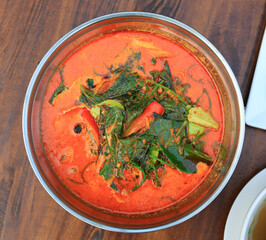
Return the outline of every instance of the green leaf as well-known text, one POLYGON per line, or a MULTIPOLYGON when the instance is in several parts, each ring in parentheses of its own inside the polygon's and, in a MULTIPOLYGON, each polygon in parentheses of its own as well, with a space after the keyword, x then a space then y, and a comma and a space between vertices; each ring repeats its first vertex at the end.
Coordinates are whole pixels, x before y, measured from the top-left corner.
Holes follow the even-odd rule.
POLYGON ((157 61, 155 60, 157 59, 153 58, 151 60, 152 64, 154 64, 155 65, 157 61))
POLYGON ((146 179, 146 175, 143 169, 135 163, 134 162, 130 163, 135 167, 139 169, 142 173, 143 177, 141 183, 139 185, 135 185, 135 187, 129 191, 131 191, 131 192, 136 190, 144 183, 146 179))
POLYGON ((119 136, 121 135, 123 130, 123 126, 124 114, 122 110, 117 107, 112 107, 105 115, 105 130, 106 134, 112 134, 114 133, 118 135, 119 136), (111 131, 110 129, 111 127, 111 131))
POLYGON ((95 106, 92 108, 91 108, 90 112, 93 117, 95 118, 99 116, 100 114, 101 109, 100 108, 97 104, 96 106, 95 106))
POLYGON ((188 173, 195 173, 197 170, 196 165, 199 161, 207 163, 208 165, 212 163, 212 159, 207 155, 200 151, 196 149, 192 149, 192 143, 188 145, 183 146, 183 153, 181 156, 180 149, 181 145, 174 142, 176 135, 180 136, 184 135, 183 130, 184 126, 185 128, 186 122, 179 121, 181 122, 171 120, 163 119, 155 119, 150 128, 150 132, 156 136, 158 140, 163 153, 172 164, 181 171, 188 173))
POLYGON ((186 159, 180 155, 179 150, 179 146, 176 144, 171 145, 173 146, 166 146, 168 147, 163 146, 160 142, 160 146, 161 148, 163 153, 172 164, 178 169, 183 172, 188 173, 196 173, 197 171, 196 164, 193 162, 186 159))
MULTIPOLYGON (((110 179, 116 173, 113 169, 118 169, 123 166, 125 151, 122 147, 121 143, 118 141, 118 137, 122 134, 123 129, 123 125, 124 115, 123 110, 119 109, 118 107, 114 107, 107 111, 104 117, 105 129, 106 136, 107 150, 109 150, 111 157, 110 159, 106 160, 103 167, 100 171, 100 175, 103 175, 105 179, 110 179)), ((119 173, 119 171, 116 172, 119 173)))
POLYGON ((184 122, 180 121, 171 120, 160 118, 156 118, 150 125, 150 133, 155 136, 156 136, 159 142, 163 145, 167 144, 172 144, 174 139, 175 139, 175 134, 178 130, 178 129, 182 124, 184 122))
POLYGON ((151 124, 150 129, 150 133, 156 136, 163 154, 164 154, 167 159, 172 163, 174 167, 178 168, 181 171, 189 173, 193 173, 195 172, 195 168, 193 168, 193 164, 190 163, 184 159, 183 158, 179 153, 179 147, 174 141, 176 138, 176 133, 182 134, 181 131, 181 127, 183 123, 182 121, 178 122, 178 121, 169 120, 160 118, 158 118, 152 123, 151 124))
POLYGON ((193 149, 193 145, 191 143, 184 148, 184 156, 185 158, 190 160, 196 163, 201 162, 203 162, 207 164, 207 165, 211 165, 213 162, 213 161, 209 156, 204 153, 197 150, 198 149, 193 149))
POLYGON ((196 135, 200 134, 204 132, 205 128, 199 125, 195 124, 191 122, 189 122, 189 128, 188 126, 189 130, 189 135, 196 135))
POLYGON ((188 119, 191 122, 202 126, 211 128, 218 129, 219 125, 208 112, 204 111, 201 107, 194 107, 189 110, 188 119))
POLYGON ((60 77, 61 82, 63 83, 64 81, 63 70, 64 72, 65 65, 62 65, 64 66, 60 67, 58 71, 59 71, 60 77))
POLYGON ((137 52, 133 54, 133 58, 138 61, 140 60, 141 56, 141 52, 137 52))
POLYGON ((119 191, 120 187, 119 179, 124 179, 125 175, 123 170, 132 167, 137 168, 142 172, 143 176, 141 183, 135 179, 135 186, 131 191, 138 189, 144 182, 146 178, 152 179, 160 186, 157 173, 157 167, 162 167, 166 165, 176 168, 185 173, 194 173, 197 171, 196 164, 201 161, 211 165, 212 159, 203 152, 204 146, 204 142, 199 139, 202 135, 201 133, 204 128, 188 121, 188 115, 193 103, 183 95, 176 93, 171 72, 167 61, 162 71, 151 71, 152 79, 142 79, 138 74, 131 71, 137 69, 141 54, 134 52, 128 59, 125 64, 114 70, 110 69, 110 74, 117 74, 118 76, 112 86, 102 94, 94 94, 91 90, 94 85, 93 80, 88 80, 88 89, 81 86, 81 101, 91 107, 91 112, 93 116, 100 116, 97 120, 101 125, 101 130, 104 134, 102 143, 107 154, 108 159, 106 159, 103 166, 100 170, 100 174, 107 180, 112 179, 110 187, 116 191, 119 191), (143 133, 136 133, 130 137, 122 138, 123 128, 127 126, 131 121, 140 115, 145 107, 155 99, 164 107, 164 114, 161 116, 157 114, 153 114, 155 120, 150 123, 150 128, 143 133), (196 135, 194 140, 188 137, 191 132, 196 135), (156 89, 162 89, 162 94, 158 95, 156 89), (175 100, 170 98, 168 92, 175 96, 175 100))
POLYGON ((61 82, 57 88, 54 92, 51 98, 50 99, 49 103, 52 104, 54 103, 54 99, 60 94, 68 88, 64 85, 64 79, 63 72, 65 65, 61 67, 60 67, 58 71, 59 71, 60 76, 60 80, 61 82))
POLYGON ((164 67, 162 71, 156 71, 158 70, 152 71, 150 73, 153 78, 153 80, 155 80, 159 78, 162 80, 162 85, 163 85, 168 88, 175 92, 176 92, 175 89, 173 82, 172 75, 170 70, 169 65, 167 61, 165 61, 164 67))
POLYGON ((159 149, 151 149, 150 147, 149 152, 149 156, 152 157, 152 162, 154 165, 156 161, 156 157, 157 159, 159 154, 159 149))
MULTIPOLYGON (((165 86, 161 83, 156 82, 155 80, 145 79, 146 82, 149 82, 153 84, 154 85, 159 86, 165 90, 166 90, 171 93, 178 98, 179 101, 186 106, 188 105, 185 99, 184 100, 184 96, 182 95, 177 94, 174 90, 172 90, 169 88, 165 86)), ((163 97, 164 97, 164 94, 160 95, 163 97)))
POLYGON ((161 187, 161 184, 158 178, 158 175, 157 170, 155 166, 155 164, 154 166, 156 160, 153 158, 151 163, 149 165, 149 169, 152 169, 154 174, 154 176, 152 180, 156 187, 161 187))
POLYGON ((128 125, 132 120, 136 118, 143 112, 144 108, 148 106, 150 103, 154 101, 154 99, 146 99, 136 98, 138 99, 134 99, 134 104, 132 104, 132 102, 128 104, 125 104, 126 110, 126 125, 128 125))
POLYGON ((99 174, 100 175, 102 175, 103 176, 105 180, 107 180, 111 178, 114 172, 114 166, 115 168, 113 161, 105 161, 104 166, 100 169, 99 174))
POLYGON ((81 94, 80 98, 80 102, 84 103, 85 104, 90 107, 103 101, 103 97, 101 95, 95 94, 89 90, 85 88, 81 85, 80 86, 81 94))
MULTIPOLYGON (((178 104, 172 99, 168 98, 164 98, 160 103, 164 108, 164 111, 166 115, 174 116, 174 115, 176 116, 176 120, 184 120, 184 119, 186 115, 187 111, 186 107, 180 104, 178 104)), ((170 117, 169 119, 171 119, 170 117)))
POLYGON ((65 91, 66 87, 63 82, 61 82, 58 87, 54 92, 49 102, 51 103, 49 104, 53 104, 54 103, 54 99, 60 94, 64 91, 65 91))
POLYGON ((134 135, 136 136, 120 139, 119 140, 125 150, 130 161, 131 162, 135 162, 144 169, 146 168, 146 163, 148 159, 149 151, 148 151, 151 145, 155 140, 154 136, 152 136, 147 133, 144 133, 140 135, 134 135))
POLYGON ((111 71, 116 74, 117 74, 123 71, 131 72, 138 64, 138 60, 139 61, 141 57, 141 53, 139 52, 133 52, 128 58, 126 62, 124 62, 126 63, 122 65, 118 68, 111 71))
POLYGON ((117 186, 113 181, 110 185, 111 188, 118 192, 119 192, 119 190, 117 186))
POLYGON ((125 110, 123 106, 119 101, 113 100, 106 100, 98 104, 91 108, 90 112, 94 118, 95 118, 99 116, 101 111, 100 110, 100 106, 102 106, 103 105, 111 108, 116 107, 120 109, 125 110))
POLYGON ((95 88, 94 81, 93 79, 89 78, 87 80, 87 85, 89 89, 91 89, 95 88))
POLYGON ((126 73, 128 72, 123 71, 118 77, 113 85, 102 95, 104 99, 108 99, 113 98, 120 99, 118 98, 124 95, 128 95, 131 93, 138 92, 141 88, 143 84, 144 83, 141 83, 137 82, 137 76, 132 74, 126 73))
POLYGON ((98 104, 99 106, 103 105, 107 106, 111 108, 116 107, 120 109, 125 110, 123 105, 118 101, 116 100, 112 100, 113 99, 109 100, 106 100, 98 104))

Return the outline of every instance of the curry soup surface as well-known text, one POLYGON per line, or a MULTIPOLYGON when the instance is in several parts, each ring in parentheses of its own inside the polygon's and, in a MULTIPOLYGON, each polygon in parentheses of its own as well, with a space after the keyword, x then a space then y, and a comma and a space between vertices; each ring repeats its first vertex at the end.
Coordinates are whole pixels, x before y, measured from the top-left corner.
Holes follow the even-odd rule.
MULTIPOLYGON (((205 127, 206 134, 201 137, 204 147, 203 152, 215 162, 217 157, 214 149, 215 143, 223 141, 224 123, 223 109, 217 88, 211 76, 197 58, 186 49, 175 42, 155 34, 144 32, 129 32, 125 31, 107 34, 85 44, 68 57, 52 77, 48 86, 43 102, 41 117, 41 132, 43 144, 46 154, 52 168, 58 177, 67 188, 77 196, 95 207, 119 213, 141 213, 150 212, 165 208, 185 198, 201 184, 212 169, 213 164, 209 165, 201 161, 196 164, 197 173, 187 173, 169 165, 163 163, 163 159, 155 164, 157 185, 149 178, 155 174, 146 173, 146 180, 137 165, 134 171, 139 171, 133 182, 128 181, 133 187, 132 191, 120 190, 118 183, 113 181, 113 177, 109 178, 101 172, 108 153, 100 155, 95 147, 101 145, 101 133, 100 128, 88 112, 92 108, 80 101, 81 91, 81 85, 86 87, 89 78, 93 80, 91 91, 96 91, 100 94, 114 84, 114 80, 110 74, 111 70, 120 67, 128 61, 133 54, 138 53, 137 64, 131 61, 134 71, 143 78, 150 78, 150 71, 162 71, 166 60, 169 65, 173 81, 178 81, 185 89, 184 93, 194 104, 210 114, 218 125, 216 129, 205 127)), ((125 173, 123 181, 127 184, 127 177, 125 173)), ((158 84, 157 92, 163 89, 158 84)), ((127 174, 132 174, 128 169, 127 174)))

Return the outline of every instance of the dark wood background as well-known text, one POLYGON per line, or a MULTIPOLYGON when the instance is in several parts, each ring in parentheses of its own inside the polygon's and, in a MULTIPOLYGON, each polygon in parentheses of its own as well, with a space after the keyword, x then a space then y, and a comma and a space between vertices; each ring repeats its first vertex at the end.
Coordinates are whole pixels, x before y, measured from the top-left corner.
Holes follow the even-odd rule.
POLYGON ((225 188, 221 193, 209 206, 196 216, 177 226, 165 230, 142 234, 129 234, 115 233, 99 229, 86 224, 72 216, 59 206, 45 191, 35 176, 30 166, 24 147, 21 126, 22 107, 27 86, 38 63, 53 44, 69 31, 82 23, 96 17, 111 13, 125 11, 141 11, 158 13, 179 20, 195 29, 211 41, 223 55, 230 65, 238 80, 245 104, 247 100, 265 23, 266 5, 265 0, 169 0, 165 1, 159 0, 118 0, 93 0, 89 1, 73 0, 0 0, 0 7, 0 235, 2 240, 25 239, 150 239, 173 239, 192 240, 197 239, 212 240, 223 239, 224 229, 227 217, 234 200, 240 191, 249 180, 266 166, 266 149, 265 145, 266 135, 265 131, 246 126, 245 140, 242 154, 234 174, 225 188))

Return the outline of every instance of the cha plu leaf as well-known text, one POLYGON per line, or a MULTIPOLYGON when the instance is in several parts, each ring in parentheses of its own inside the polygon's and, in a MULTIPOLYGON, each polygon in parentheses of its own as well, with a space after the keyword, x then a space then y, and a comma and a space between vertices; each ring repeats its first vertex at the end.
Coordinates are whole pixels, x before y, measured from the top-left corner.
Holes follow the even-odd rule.
MULTIPOLYGON (((183 123, 184 122, 179 121, 171 120, 160 118, 156 118, 150 125, 150 131, 149 131, 152 135, 156 136, 159 142, 163 145, 167 145, 172 144, 174 139, 176 138, 175 134, 183 123)), ((155 115, 155 117, 161 117, 156 115, 155 115)))
POLYGON ((189 110, 188 119, 188 121, 202 126, 205 127, 207 127, 217 129, 219 128, 219 124, 215 121, 209 113, 205 111, 200 107, 194 107, 189 110))

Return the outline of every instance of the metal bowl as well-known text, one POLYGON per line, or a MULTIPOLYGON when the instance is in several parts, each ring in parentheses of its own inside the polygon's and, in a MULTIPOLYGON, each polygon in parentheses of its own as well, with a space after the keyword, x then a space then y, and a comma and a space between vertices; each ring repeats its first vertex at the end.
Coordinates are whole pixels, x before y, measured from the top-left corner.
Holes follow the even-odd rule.
POLYGON ((210 204, 223 189, 233 173, 238 161, 242 148, 244 136, 244 109, 241 95, 238 84, 232 71, 226 61, 215 47, 199 33, 182 23, 167 17, 151 13, 135 12, 126 12, 107 15, 89 21, 79 26, 60 39, 46 54, 35 71, 28 87, 25 99, 22 119, 24 143, 30 163, 37 177, 45 189, 56 202, 71 214, 91 225, 112 231, 125 232, 148 232, 167 228, 178 224, 194 216, 210 204), (136 29, 140 31, 152 31, 180 43, 199 59, 209 71, 217 85, 222 99, 225 113, 225 135, 223 144, 228 150, 227 157, 221 161, 217 161, 207 179, 192 193, 187 197, 174 205, 166 209, 146 214, 137 214, 131 215, 119 214, 103 211, 92 206, 73 195, 58 179, 50 167, 44 153, 40 131, 40 114, 43 98, 48 84, 52 76, 64 59, 84 43, 97 36, 110 32, 136 29))

